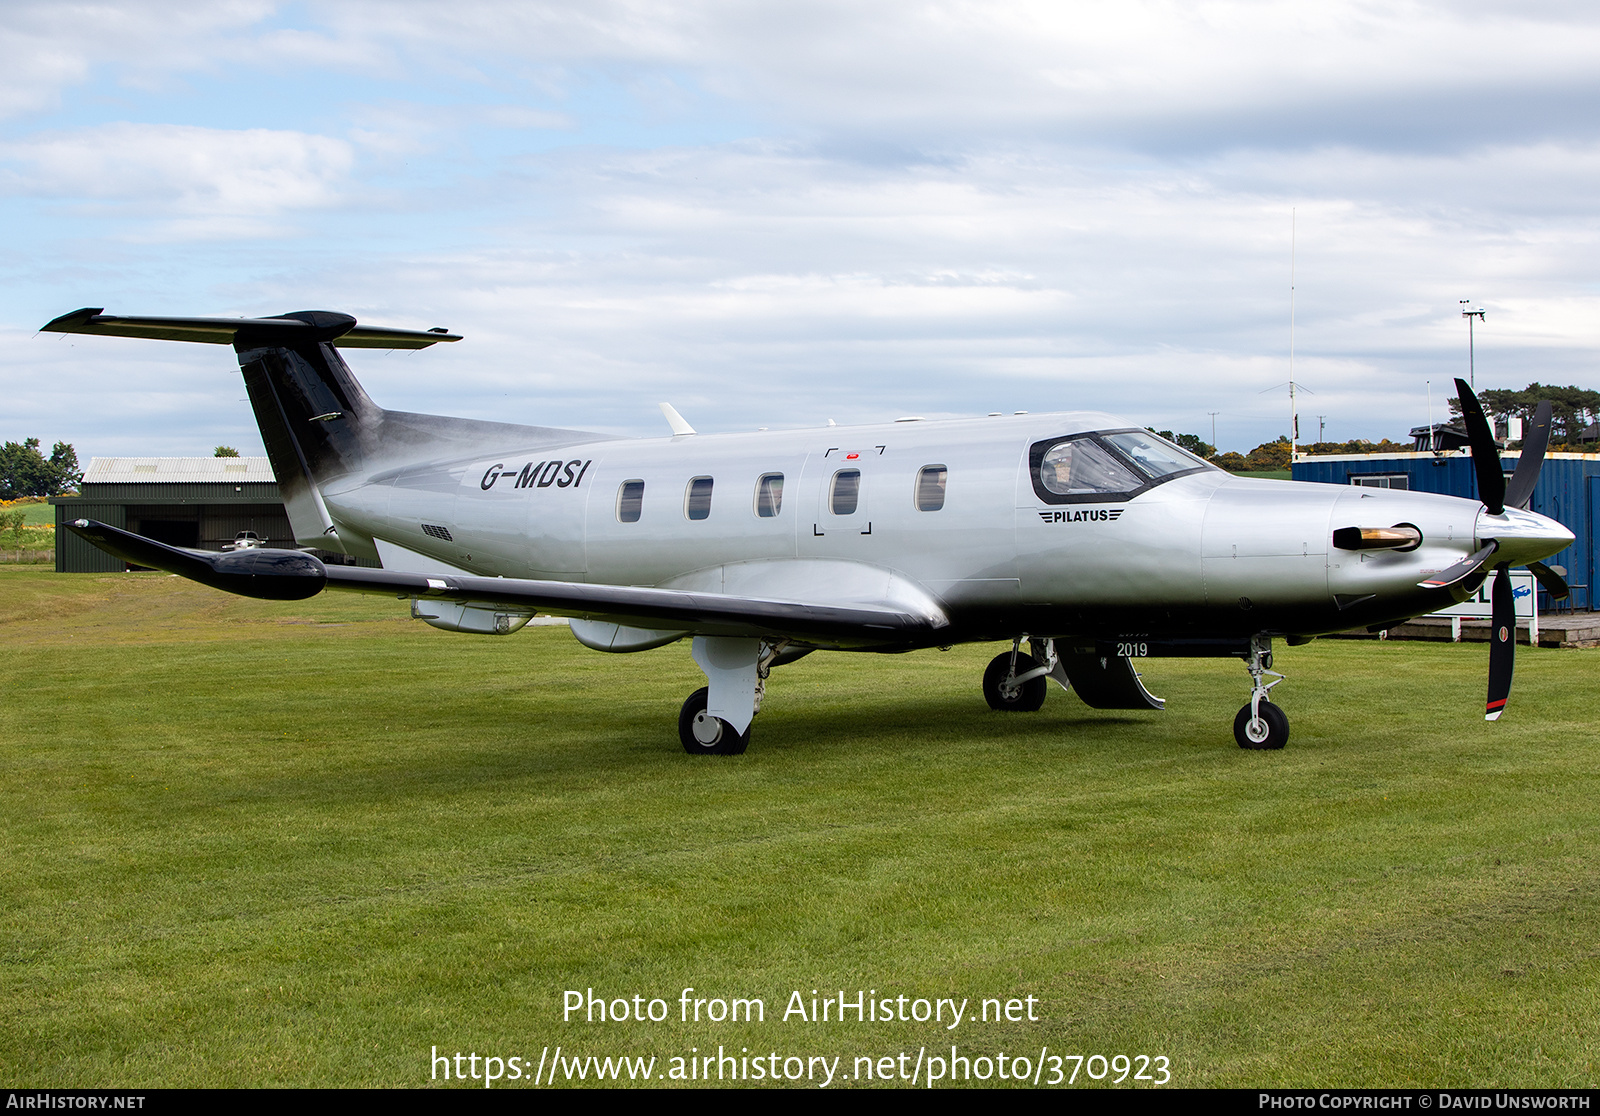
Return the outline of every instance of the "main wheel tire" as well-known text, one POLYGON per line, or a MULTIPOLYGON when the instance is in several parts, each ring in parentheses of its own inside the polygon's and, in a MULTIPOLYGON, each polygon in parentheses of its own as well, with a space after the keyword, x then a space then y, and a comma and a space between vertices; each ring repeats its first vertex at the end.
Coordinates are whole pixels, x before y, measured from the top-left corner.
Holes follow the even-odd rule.
POLYGON ((686 752, 695 755, 741 755, 749 745, 749 730, 742 734, 738 733, 725 721, 707 714, 708 688, 702 687, 691 694, 682 706, 678 724, 681 742, 686 752))
MULTIPOLYGON (((1042 708, 1047 692, 1047 678, 1042 675, 1028 680, 1019 687, 1005 687, 1004 683, 1011 671, 1011 652, 1003 652, 992 660, 986 669, 983 680, 983 693, 991 709, 1002 711, 1035 712, 1042 708)), ((1016 657, 1016 671, 1019 675, 1035 669, 1040 665, 1031 655, 1019 652, 1016 657)))
POLYGON ((1246 704, 1235 717, 1234 734, 1240 747, 1252 750, 1276 750, 1284 748, 1289 736, 1289 724, 1287 716, 1280 708, 1266 700, 1262 700, 1259 705, 1259 720, 1252 718, 1250 705, 1246 704))

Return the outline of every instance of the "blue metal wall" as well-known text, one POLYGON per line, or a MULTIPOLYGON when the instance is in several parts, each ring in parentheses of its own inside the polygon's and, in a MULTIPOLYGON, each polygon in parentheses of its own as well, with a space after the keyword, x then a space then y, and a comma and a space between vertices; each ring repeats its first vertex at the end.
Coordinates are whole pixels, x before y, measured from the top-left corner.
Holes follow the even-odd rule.
MULTIPOLYGON (((1574 594, 1566 606, 1582 609, 1595 609, 1597 534, 1600 516, 1600 455, 1552 454, 1546 458, 1529 508, 1563 523, 1577 536, 1574 544, 1545 562, 1565 567, 1574 594)), ((1476 499, 1475 475, 1470 457, 1463 454, 1437 458, 1425 453, 1355 457, 1311 458, 1292 465, 1293 480, 1349 485, 1353 476, 1373 474, 1407 474, 1410 489, 1476 499)), ((1502 456, 1503 472, 1514 472, 1517 456, 1502 456)), ((1540 591, 1541 611, 1553 607, 1546 594, 1540 591)))

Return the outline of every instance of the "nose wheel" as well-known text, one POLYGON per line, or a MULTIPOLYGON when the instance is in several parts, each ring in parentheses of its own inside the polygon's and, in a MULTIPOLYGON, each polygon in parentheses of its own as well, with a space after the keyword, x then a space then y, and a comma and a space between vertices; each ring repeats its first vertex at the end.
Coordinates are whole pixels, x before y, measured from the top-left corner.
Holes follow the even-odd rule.
POLYGON ((1269 691, 1285 679, 1283 675, 1270 669, 1272 662, 1271 639, 1265 636, 1252 637, 1250 654, 1245 663, 1252 680, 1251 702, 1240 709, 1234 720, 1234 734, 1239 747, 1251 750, 1279 750, 1287 744, 1290 724, 1285 713, 1269 700, 1269 691), (1264 681, 1269 674, 1274 681, 1264 681))
POLYGON ((1235 718, 1234 733, 1240 747, 1253 750, 1273 750, 1282 749, 1288 741, 1289 725, 1287 717, 1281 709, 1269 701, 1263 699, 1253 714, 1250 704, 1241 708, 1235 718))

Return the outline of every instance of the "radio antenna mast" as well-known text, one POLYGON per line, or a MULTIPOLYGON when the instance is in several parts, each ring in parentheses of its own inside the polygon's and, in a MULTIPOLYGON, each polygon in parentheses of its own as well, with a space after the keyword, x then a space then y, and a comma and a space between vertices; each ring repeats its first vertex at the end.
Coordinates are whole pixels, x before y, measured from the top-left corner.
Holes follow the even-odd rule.
POLYGON ((1289 368, 1289 382, 1291 411, 1290 460, 1291 468, 1295 459, 1298 436, 1298 419, 1294 373, 1295 338, 1296 244, 1297 220, 1297 211, 1292 206, 1291 213, 1291 286, 1289 368))

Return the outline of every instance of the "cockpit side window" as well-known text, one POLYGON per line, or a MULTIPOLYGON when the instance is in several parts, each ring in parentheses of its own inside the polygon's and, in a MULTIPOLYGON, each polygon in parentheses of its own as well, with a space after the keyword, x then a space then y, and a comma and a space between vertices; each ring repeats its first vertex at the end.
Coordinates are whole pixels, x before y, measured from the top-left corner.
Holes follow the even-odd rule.
POLYGON ((1048 492, 1058 496, 1071 496, 1126 493, 1142 487, 1143 480, 1096 442, 1086 438, 1061 442, 1049 447, 1043 455, 1037 474, 1039 481, 1048 492))

